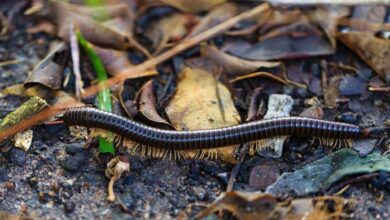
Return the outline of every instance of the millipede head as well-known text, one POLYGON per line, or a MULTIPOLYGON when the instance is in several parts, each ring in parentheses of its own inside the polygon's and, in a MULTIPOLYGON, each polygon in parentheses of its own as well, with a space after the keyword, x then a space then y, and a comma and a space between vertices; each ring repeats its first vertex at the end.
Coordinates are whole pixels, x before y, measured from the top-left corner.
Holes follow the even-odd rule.
POLYGON ((364 137, 369 138, 373 138, 377 139, 386 136, 390 131, 390 127, 378 128, 375 127, 371 128, 367 128, 363 130, 363 133, 364 137))

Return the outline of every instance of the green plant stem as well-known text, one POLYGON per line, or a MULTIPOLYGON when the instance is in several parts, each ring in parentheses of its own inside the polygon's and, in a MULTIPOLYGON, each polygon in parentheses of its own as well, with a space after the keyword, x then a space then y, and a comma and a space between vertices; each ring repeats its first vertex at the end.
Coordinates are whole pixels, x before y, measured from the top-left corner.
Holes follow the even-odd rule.
MULTIPOLYGON (((108 79, 104 66, 100 59, 93 49, 91 45, 82 35, 78 30, 76 34, 79 44, 84 48, 88 55, 91 60, 94 69, 97 75, 98 82, 101 83, 108 79)), ((106 88, 102 90, 98 93, 98 108, 105 111, 111 112, 112 110, 111 97, 110 90, 106 88)), ((107 141, 103 138, 99 136, 99 153, 110 153, 115 155, 115 151, 114 144, 111 142, 107 141)), ((110 132, 108 135, 112 135, 110 132)))

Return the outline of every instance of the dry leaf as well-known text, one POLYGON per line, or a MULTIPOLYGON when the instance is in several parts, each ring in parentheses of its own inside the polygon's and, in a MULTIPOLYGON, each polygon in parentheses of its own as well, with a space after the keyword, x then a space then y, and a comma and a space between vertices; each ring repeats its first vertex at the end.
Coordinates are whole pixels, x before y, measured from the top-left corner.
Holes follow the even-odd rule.
POLYGON ((208 208, 200 213, 197 217, 197 219, 201 219, 206 217, 219 210, 224 210, 229 212, 239 220, 250 220, 269 219, 272 211, 276 208, 277 204, 277 200, 269 194, 265 194, 257 192, 247 192, 231 191, 221 195, 208 208))
POLYGON ((317 10, 310 11, 306 13, 307 17, 314 23, 319 25, 323 30, 327 36, 333 47, 336 48, 336 34, 338 25, 341 18, 348 16, 350 12, 349 8, 342 6, 325 6, 315 9, 317 10))
POLYGON ((161 117, 157 110, 156 103, 156 98, 153 89, 153 82, 154 81, 150 80, 149 81, 145 83, 139 91, 136 97, 137 102, 139 111, 149 120, 156 123, 162 124, 169 127, 173 127, 171 124, 161 117))
POLYGON ((359 32, 352 32, 348 33, 341 33, 338 35, 338 39, 347 46, 353 51, 366 63, 382 78, 388 82, 390 82, 390 52, 390 41, 378 38, 373 35, 369 33, 359 32))
MULTIPOLYGON (((58 35, 64 39, 69 41, 69 29, 71 28, 71 24, 73 21, 76 27, 88 41, 99 46, 122 50, 135 46, 131 43, 135 40, 131 40, 128 35, 123 35, 123 33, 119 32, 112 28, 100 23, 93 18, 87 15, 82 14, 78 11, 73 9, 75 6, 70 5, 61 1, 54 1, 54 9, 58 26, 58 35)), ((133 25, 130 22, 129 25, 133 25)))
POLYGON ((220 4, 226 2, 226 0, 198 0, 194 1, 182 0, 160 0, 165 3, 181 10, 185 12, 195 13, 203 11, 207 11, 220 4))
POLYGON ((184 14, 176 13, 171 15, 170 15, 150 24, 145 32, 145 36, 150 39, 153 43, 152 47, 154 48, 154 54, 158 53, 162 50, 167 47, 169 41, 173 41, 174 42, 179 40, 184 37, 187 33, 187 29, 186 27, 189 22, 192 22, 192 16, 184 14))
MULTIPOLYGON (((174 127, 178 130, 192 130, 218 128, 240 124, 240 117, 235 107, 229 90, 221 83, 214 78, 211 74, 200 69, 185 68, 180 74, 176 92, 166 109, 167 114, 174 127)), ((233 156, 233 148, 231 147, 218 148, 220 154, 222 155, 222 159, 228 162, 236 161, 233 156)))
POLYGON ((311 198, 297 199, 290 201, 284 201, 278 202, 275 198, 270 195, 259 192, 248 192, 233 191, 223 194, 206 209, 197 216, 197 219, 202 219, 220 210, 224 210, 229 212, 239 220, 284 219, 300 220, 304 219, 309 220, 320 220, 339 219, 348 216, 347 214, 353 210, 355 206, 355 202, 341 197, 333 196, 327 196, 311 198))
POLYGON ((108 74, 113 75, 118 75, 123 74, 129 72, 129 73, 133 72, 133 74, 127 74, 127 79, 139 78, 144 77, 156 75, 158 74, 156 70, 154 69, 146 71, 141 72, 133 71, 134 66, 128 59, 128 55, 126 52, 117 50, 104 48, 94 45, 93 44, 93 48, 101 60, 106 69, 108 74))
POLYGON ((192 30, 189 35, 186 36, 186 38, 190 38, 207 30, 231 18, 237 14, 237 8, 236 4, 230 3, 226 3, 217 7, 210 12, 207 16, 203 17, 200 21, 192 30))
POLYGON ((62 78, 64 65, 66 61, 67 57, 67 51, 68 47, 64 42, 58 43, 60 44, 55 44, 48 55, 39 63, 35 67, 31 72, 25 82, 24 85, 25 88, 29 88, 37 85, 42 85, 53 90, 57 90, 61 88, 62 78))
POLYGON ((218 50, 217 48, 209 46, 205 46, 201 48, 201 52, 202 56, 206 58, 211 60, 221 66, 227 74, 231 77, 236 77, 245 74, 254 72, 261 67, 270 68, 276 67, 280 65, 280 62, 255 61, 242 59, 225 53, 218 50))
POLYGON ((130 165, 129 161, 127 157, 121 156, 123 157, 116 157, 107 163, 107 167, 105 171, 106 178, 110 178, 110 181, 108 185, 108 193, 107 200, 111 202, 115 201, 116 198, 115 195, 113 187, 114 187, 114 183, 121 177, 124 172, 130 172, 130 165))

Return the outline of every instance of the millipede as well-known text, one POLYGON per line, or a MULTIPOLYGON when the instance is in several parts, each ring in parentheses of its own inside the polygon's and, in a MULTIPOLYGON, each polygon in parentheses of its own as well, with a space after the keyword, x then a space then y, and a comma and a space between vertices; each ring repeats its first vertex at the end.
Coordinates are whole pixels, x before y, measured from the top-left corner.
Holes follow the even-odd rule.
POLYGON ((349 140, 364 138, 378 138, 386 134, 390 131, 390 127, 379 127, 363 128, 359 126, 351 124, 304 117, 284 117, 255 121, 233 126, 214 129, 184 131, 166 130, 152 127, 115 114, 103 111, 90 107, 69 108, 63 115, 63 119, 66 124, 72 126, 81 126, 106 130, 111 132, 130 141, 140 144, 140 146, 147 147, 146 151, 150 151, 149 155, 165 156, 168 152, 177 151, 200 150, 206 150, 246 143, 259 141, 259 140, 281 136, 292 136, 320 138, 325 143, 337 144, 341 140, 348 144, 349 140))

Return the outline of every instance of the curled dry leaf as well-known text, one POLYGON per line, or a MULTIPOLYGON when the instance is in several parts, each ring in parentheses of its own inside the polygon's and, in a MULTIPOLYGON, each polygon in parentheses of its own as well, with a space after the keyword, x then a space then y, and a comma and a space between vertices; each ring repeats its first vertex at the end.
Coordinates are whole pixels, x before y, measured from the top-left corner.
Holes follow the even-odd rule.
POLYGON ((223 194, 206 209, 200 213, 197 217, 197 219, 201 219, 206 217, 219 210, 224 210, 229 212, 239 220, 249 220, 268 219, 273 211, 277 205, 277 200, 269 194, 265 194, 257 192, 250 192, 252 193, 236 191, 231 191, 223 194))
POLYGON ((156 123, 162 124, 169 127, 173 127, 172 125, 163 118, 160 115, 157 110, 156 103, 156 98, 153 89, 153 82, 154 81, 150 80, 149 81, 145 83, 139 91, 136 97, 137 102, 139 111, 149 120, 156 123))
MULTIPOLYGON (((130 48, 135 46, 132 44, 134 41, 129 34, 124 35, 122 32, 117 31, 113 28, 105 25, 97 21, 92 17, 88 15, 83 14, 75 8, 76 7, 61 1, 54 1, 54 8, 56 19, 58 26, 58 35, 64 39, 69 41, 69 28, 71 28, 71 22, 73 21, 76 27, 88 41, 99 46, 121 50, 130 48)), ((125 19, 130 27, 132 24, 132 19, 125 19)))
POLYGON ((39 63, 35 67, 29 74, 29 76, 24 83, 24 87, 29 88, 38 85, 42 85, 53 90, 57 90, 61 88, 63 70, 67 57, 68 49, 67 45, 63 42, 59 43, 60 44, 55 44, 48 55, 39 63))
POLYGON ((193 28, 189 35, 186 36, 186 38, 190 38, 207 30, 233 17, 237 14, 238 10, 237 9, 237 5, 233 3, 225 3, 219 6, 218 6, 212 10, 209 14, 202 18, 198 24, 193 28))
POLYGON ((110 178, 110 181, 108 187, 108 193, 107 200, 111 202, 115 201, 115 195, 113 187, 114 187, 114 183, 121 177, 124 172, 130 172, 130 165, 127 157, 116 157, 107 163, 107 167, 105 171, 106 178, 110 178))
POLYGON ((353 51, 366 63, 383 79, 390 83, 390 52, 390 41, 378 38, 373 35, 369 33, 359 32, 351 32, 349 33, 341 33, 338 35, 338 39, 353 51))
POLYGON ((199 214, 198 213, 197 219, 202 219, 214 213, 219 210, 227 211, 240 220, 276 219, 299 219, 316 220, 339 219, 339 218, 347 215, 355 206, 355 202, 351 200, 347 200, 341 197, 333 196, 316 197, 314 198, 295 199, 291 201, 283 201, 279 202, 273 197, 271 195, 257 192, 248 192, 232 191, 225 194, 223 194, 206 209, 199 214))
POLYGON ((194 17, 190 15, 178 13, 174 13, 150 24, 147 28, 145 35, 147 37, 153 42, 154 54, 158 53, 166 47, 168 46, 168 42, 172 41, 173 42, 177 41, 184 37, 187 33, 187 28, 188 24, 193 22, 194 17))
MULTIPOLYGON (((211 74, 200 69, 185 68, 180 74, 176 92, 166 109, 167 114, 174 127, 178 130, 192 130, 218 128, 240 124, 240 117, 235 107, 229 90, 220 82, 215 79, 211 74)), ((217 149, 219 154, 223 160, 233 163, 237 161, 233 156, 234 147, 225 147, 217 149)))
POLYGON ((336 35, 337 29, 339 22, 340 19, 349 15, 350 11, 348 7, 342 6, 321 6, 323 7, 319 7, 315 10, 310 11, 306 13, 307 17, 309 18, 312 23, 317 24, 322 28, 331 43, 334 49, 335 47, 336 49, 336 35))
POLYGON ((194 1, 182 0, 160 0, 163 2, 169 5, 179 9, 185 12, 195 13, 203 11, 207 11, 220 4, 226 2, 226 0, 198 0, 194 1))
POLYGON ((202 56, 206 58, 211 60, 221 66, 227 74, 231 77, 236 77, 245 74, 251 73, 262 67, 269 68, 277 67, 282 63, 278 62, 274 62, 260 61, 247 60, 236 57, 220 51, 216 48, 211 46, 205 46, 201 48, 202 56))

